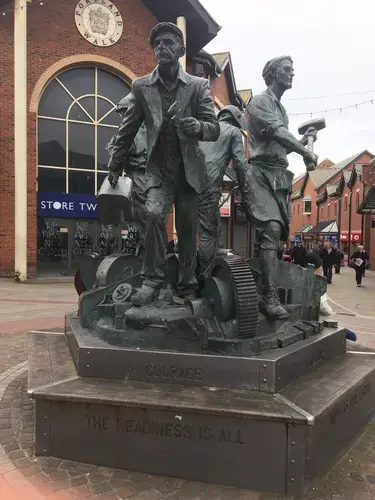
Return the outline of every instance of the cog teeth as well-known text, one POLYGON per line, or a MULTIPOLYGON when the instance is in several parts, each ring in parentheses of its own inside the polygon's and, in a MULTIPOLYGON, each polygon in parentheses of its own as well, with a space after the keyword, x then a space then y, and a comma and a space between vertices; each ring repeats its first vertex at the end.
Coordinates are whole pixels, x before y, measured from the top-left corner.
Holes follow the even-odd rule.
POLYGON ((236 313, 238 326, 237 335, 240 338, 250 338, 255 336, 258 331, 259 313, 257 288, 251 271, 245 260, 237 256, 222 256, 216 258, 212 266, 212 271, 217 267, 225 268, 228 271, 234 290, 236 306, 236 313))

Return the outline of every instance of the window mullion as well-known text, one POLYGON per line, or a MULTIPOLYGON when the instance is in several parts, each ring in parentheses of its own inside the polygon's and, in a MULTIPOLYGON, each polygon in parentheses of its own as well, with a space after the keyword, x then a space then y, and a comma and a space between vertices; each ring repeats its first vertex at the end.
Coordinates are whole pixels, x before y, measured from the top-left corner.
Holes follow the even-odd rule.
POLYGON ((70 121, 66 120, 66 193, 69 193, 69 122, 70 121))
POLYGON ((95 68, 95 114, 94 147, 95 148, 94 155, 94 186, 95 194, 97 194, 98 188, 98 184, 97 180, 98 176, 97 174, 98 158, 98 121, 97 123, 98 117, 98 70, 99 69, 95 68))

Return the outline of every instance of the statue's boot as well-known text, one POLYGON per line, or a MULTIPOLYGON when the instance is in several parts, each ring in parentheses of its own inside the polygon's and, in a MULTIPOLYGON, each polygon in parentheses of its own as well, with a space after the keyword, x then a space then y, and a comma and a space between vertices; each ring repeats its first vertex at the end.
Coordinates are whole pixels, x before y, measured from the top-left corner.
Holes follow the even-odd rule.
POLYGON ((273 287, 263 287, 262 293, 260 301, 260 310, 267 318, 272 319, 288 319, 288 313, 284 307, 281 304, 276 291, 273 287))
POLYGON ((197 292, 194 290, 178 294, 180 298, 190 301, 192 301, 196 299, 197 297, 197 292))
POLYGON ((131 300, 133 305, 136 306, 143 306, 151 304, 152 302, 158 298, 160 290, 158 288, 154 288, 147 285, 143 284, 140 290, 134 295, 133 295, 131 300))
POLYGON ((276 288, 276 277, 278 270, 277 250, 265 249, 260 248, 259 257, 263 283, 262 292, 260 302, 260 310, 265 316, 271 319, 288 319, 288 313, 285 308, 281 305, 276 288))

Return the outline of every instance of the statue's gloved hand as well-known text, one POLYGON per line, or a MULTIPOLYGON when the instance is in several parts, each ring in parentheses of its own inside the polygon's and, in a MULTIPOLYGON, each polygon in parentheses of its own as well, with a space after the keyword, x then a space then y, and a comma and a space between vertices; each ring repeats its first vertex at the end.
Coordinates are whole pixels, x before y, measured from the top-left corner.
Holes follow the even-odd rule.
POLYGON ((311 171, 315 170, 318 160, 318 156, 315 154, 307 150, 303 158, 306 166, 307 171, 311 171))
POLYGON ((178 123, 181 131, 188 136, 193 136, 195 137, 200 135, 202 129, 202 125, 201 124, 196 118, 192 117, 185 117, 187 118, 183 118, 179 119, 178 123))
POLYGON ((109 172, 108 179, 113 189, 114 188, 115 188, 118 182, 118 181, 120 174, 119 172, 111 169, 109 169, 109 172))
POLYGON ((313 138, 313 142, 316 142, 317 138, 317 132, 315 128, 313 127, 309 127, 305 133, 301 140, 301 143, 306 146, 308 142, 308 138, 311 137, 313 138))

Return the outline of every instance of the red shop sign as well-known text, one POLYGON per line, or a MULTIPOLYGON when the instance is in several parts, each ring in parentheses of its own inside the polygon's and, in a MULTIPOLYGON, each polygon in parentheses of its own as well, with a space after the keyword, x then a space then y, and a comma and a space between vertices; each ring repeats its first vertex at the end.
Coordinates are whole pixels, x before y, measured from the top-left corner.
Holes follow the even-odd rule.
POLYGON ((351 233, 351 241, 353 242, 357 242, 357 243, 361 241, 361 235, 362 237, 361 233, 351 233))

